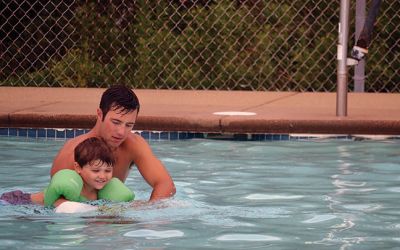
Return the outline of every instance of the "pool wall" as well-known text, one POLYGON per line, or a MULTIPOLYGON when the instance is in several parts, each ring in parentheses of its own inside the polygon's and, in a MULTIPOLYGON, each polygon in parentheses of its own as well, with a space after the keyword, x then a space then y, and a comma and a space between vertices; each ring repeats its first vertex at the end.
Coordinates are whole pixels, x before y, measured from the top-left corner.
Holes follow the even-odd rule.
MULTIPOLYGON (((372 93, 349 93, 348 99, 348 117, 336 117, 336 93, 267 92, 263 91, 203 91, 181 90, 160 90, 140 89, 136 91, 141 103, 141 109, 135 126, 135 130, 149 131, 187 132, 227 134, 291 134, 295 133, 318 134, 338 134, 351 135, 358 134, 381 135, 400 135, 400 94, 372 93)), ((9 128, 90 128, 94 125, 99 101, 104 89, 68 88, 4 87, 0 87, 0 127, 9 128)))

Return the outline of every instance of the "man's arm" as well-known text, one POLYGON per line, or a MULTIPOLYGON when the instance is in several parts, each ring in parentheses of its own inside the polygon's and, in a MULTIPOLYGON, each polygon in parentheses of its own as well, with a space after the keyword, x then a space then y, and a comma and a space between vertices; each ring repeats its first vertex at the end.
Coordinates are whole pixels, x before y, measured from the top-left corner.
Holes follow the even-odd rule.
POLYGON ((153 189, 150 197, 150 201, 153 201, 161 199, 170 197, 174 195, 176 191, 174 183, 167 170, 163 165, 160 160, 156 158, 147 142, 139 135, 134 135, 134 146, 131 148, 134 156, 134 161, 140 173, 146 181, 153 189))

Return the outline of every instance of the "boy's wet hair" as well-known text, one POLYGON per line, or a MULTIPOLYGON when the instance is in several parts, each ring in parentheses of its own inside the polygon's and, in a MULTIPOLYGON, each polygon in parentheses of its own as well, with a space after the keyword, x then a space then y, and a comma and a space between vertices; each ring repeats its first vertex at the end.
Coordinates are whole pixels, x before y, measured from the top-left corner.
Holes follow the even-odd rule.
POLYGON ((101 97, 100 106, 99 106, 102 111, 103 117, 103 122, 107 113, 111 110, 120 110, 121 113, 126 114, 135 110, 139 113, 140 105, 138 98, 131 88, 124 85, 113 85, 106 90, 101 97))
POLYGON ((105 163, 110 166, 114 166, 115 160, 112 150, 111 150, 103 139, 95 137, 91 137, 86 139, 80 143, 75 147, 74 154, 75 161, 82 167, 88 164, 88 163, 92 163, 96 161, 100 161, 101 163, 105 163))

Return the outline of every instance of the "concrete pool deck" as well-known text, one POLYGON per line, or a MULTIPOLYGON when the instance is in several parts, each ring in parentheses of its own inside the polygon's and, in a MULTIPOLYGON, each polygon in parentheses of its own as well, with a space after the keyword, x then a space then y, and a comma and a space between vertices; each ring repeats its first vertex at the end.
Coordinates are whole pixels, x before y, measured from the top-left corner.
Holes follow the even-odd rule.
MULTIPOLYGON (((300 133, 323 134, 358 134, 381 135, 400 135, 400 94, 374 93, 348 93, 348 117, 336 117, 336 93, 265 92, 257 91, 203 91, 181 90, 158 90, 138 89, 134 91, 138 96, 141 103, 141 108, 135 130, 164 131, 179 131, 229 133, 300 133), (242 115, 221 115, 214 112, 247 112, 242 115)), ((59 128, 89 128, 94 125, 96 112, 103 89, 71 88, 4 87, 0 87, 0 127, 59 128)))

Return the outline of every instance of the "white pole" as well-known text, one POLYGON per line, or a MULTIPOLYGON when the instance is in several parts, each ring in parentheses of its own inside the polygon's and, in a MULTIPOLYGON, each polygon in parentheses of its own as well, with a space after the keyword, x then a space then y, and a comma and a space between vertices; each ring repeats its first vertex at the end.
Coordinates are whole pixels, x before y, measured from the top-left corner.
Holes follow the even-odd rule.
POLYGON ((347 59, 348 42, 349 26, 349 20, 350 0, 340 0, 340 12, 339 35, 337 51, 337 58, 338 62, 337 69, 337 98, 336 115, 340 117, 347 116, 347 82, 348 78, 347 59))

